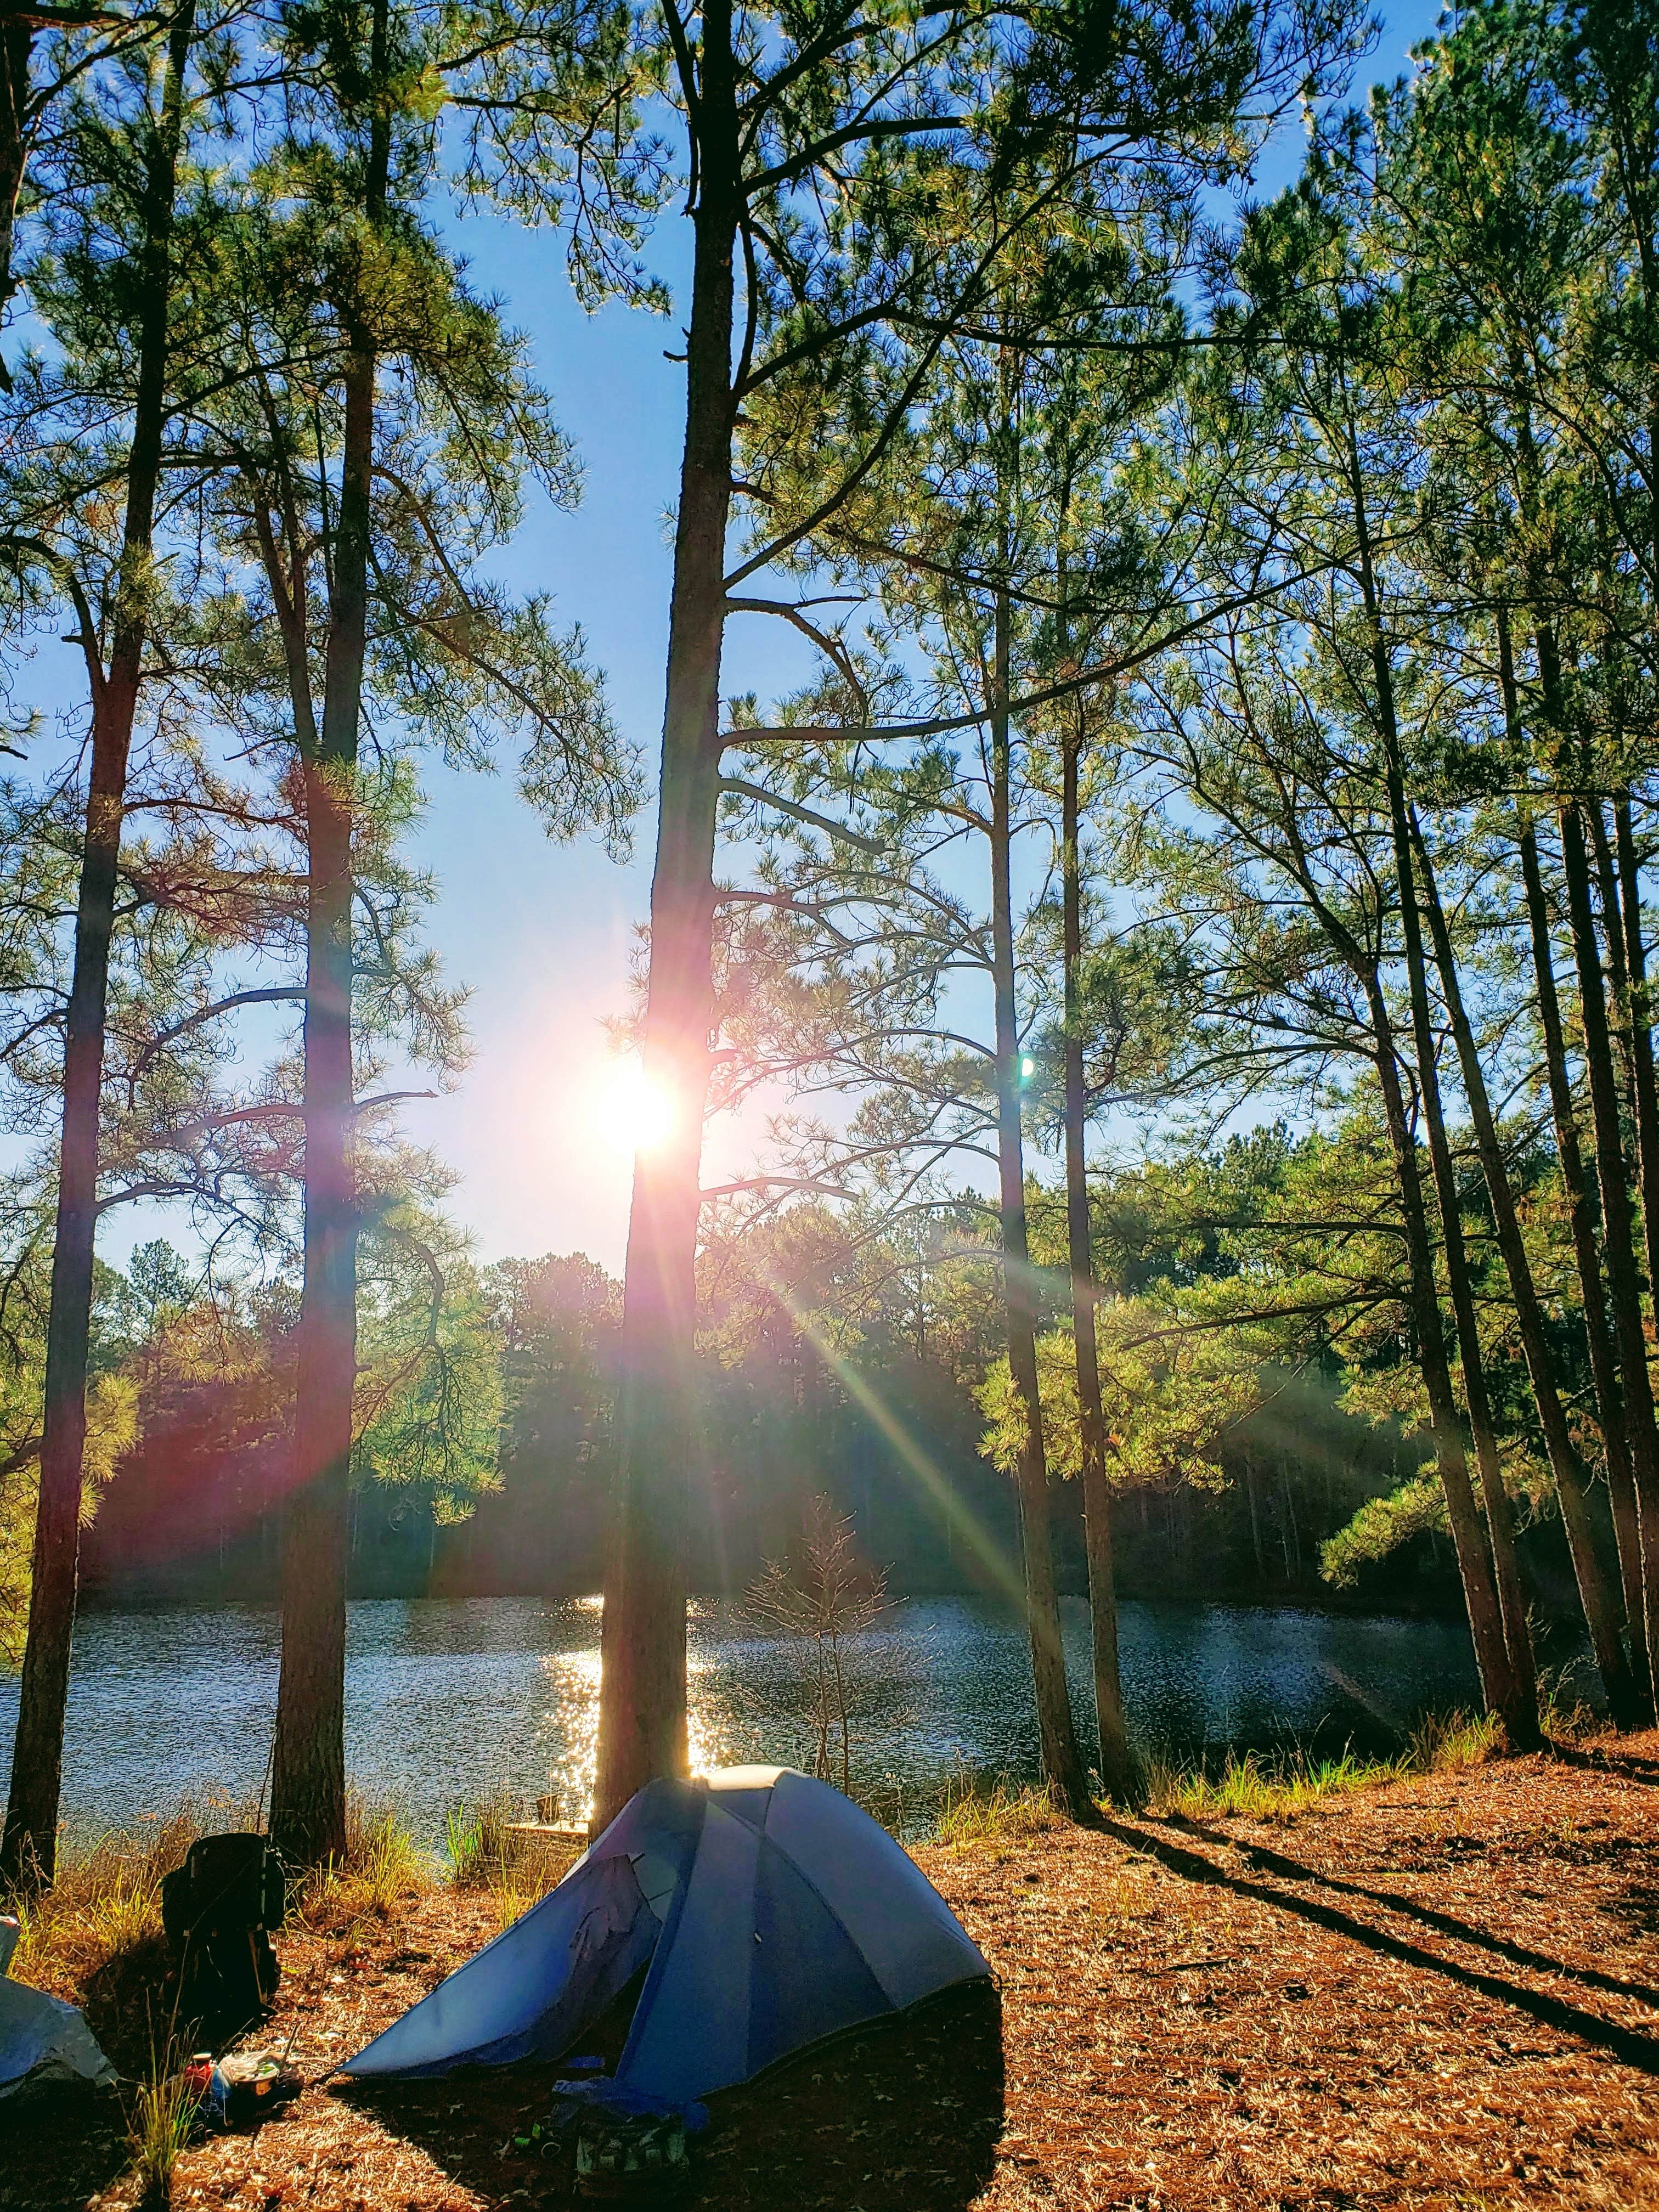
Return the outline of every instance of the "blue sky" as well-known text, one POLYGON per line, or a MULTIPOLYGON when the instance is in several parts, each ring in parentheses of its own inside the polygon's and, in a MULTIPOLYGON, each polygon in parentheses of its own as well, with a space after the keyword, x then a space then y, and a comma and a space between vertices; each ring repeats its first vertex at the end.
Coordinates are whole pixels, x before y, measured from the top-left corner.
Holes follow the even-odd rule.
MULTIPOLYGON (((581 1249, 618 1268, 625 1242, 630 1163, 601 1124, 608 1050, 602 1020, 626 1007, 633 933, 647 910, 653 817, 641 815, 632 861, 616 866, 594 846, 550 846, 514 793, 510 775, 485 778, 436 772, 418 849, 442 887, 430 926, 453 980, 470 986, 474 1060, 455 1091, 408 1109, 409 1133, 447 1159, 459 1177, 451 1207, 474 1231, 482 1258, 581 1249)), ((575 514, 532 514, 502 567, 518 588, 552 590, 562 619, 583 624, 621 726, 653 760, 659 736, 671 561, 665 518, 677 489, 684 369, 663 356, 678 343, 677 323, 611 308, 590 319, 574 304, 564 280, 559 240, 472 216, 452 226, 481 286, 502 296, 512 320, 530 336, 539 372, 585 464, 585 497, 575 514)), ((773 696, 800 667, 780 624, 750 617, 729 627, 724 690, 773 696)), ((1433 0, 1407 0, 1389 9, 1383 38, 1362 69, 1372 79, 1393 78, 1438 14, 1433 0)), ((672 283, 682 273, 684 225, 668 216, 652 258, 672 283)), ((1289 142, 1265 166, 1260 189, 1274 189, 1295 172, 1297 148, 1289 142)))

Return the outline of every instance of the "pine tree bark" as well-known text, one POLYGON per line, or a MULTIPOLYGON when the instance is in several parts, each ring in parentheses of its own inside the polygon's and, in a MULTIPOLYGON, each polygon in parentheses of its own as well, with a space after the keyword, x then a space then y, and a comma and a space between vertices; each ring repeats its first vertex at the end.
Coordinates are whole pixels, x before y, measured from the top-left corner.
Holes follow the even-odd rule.
POLYGON ((1580 817, 1569 799, 1558 807, 1571 934, 1573 945, 1601 1213, 1602 1243, 1635 1497, 1643 1639, 1650 1656, 1659 1648, 1659 1434, 1648 1366, 1615 1075, 1589 891, 1589 872, 1580 817))
MULTIPOLYGON (((1659 1648, 1659 1434, 1649 1371, 1614 1067, 1601 967, 1590 898, 1590 872, 1581 813, 1558 776, 1558 816, 1570 933, 1573 946, 1601 1200, 1607 1280, 1623 1387, 1622 1394, 1637 1506, 1644 1639, 1650 1657, 1659 1648)), ((1558 756, 1565 749, 1559 655, 1549 624, 1539 623, 1536 641, 1546 716, 1558 738, 1558 756)))
MULTIPOLYGON (((1638 1711, 1651 1711, 1652 1692, 1647 1648, 1640 1539, 1628 1430, 1596 1240, 1594 1207, 1581 1145, 1554 967, 1549 916, 1532 817, 1523 809, 1517 838, 1558 1155, 1579 1280, 1588 1353, 1604 1451, 1609 1498, 1617 1547, 1632 1674, 1638 1711)), ((1500 605, 1496 613, 1499 681, 1508 737, 1518 751, 1522 734, 1509 612, 1500 605)))
POLYGON ((698 1450, 692 1359, 702 1120, 712 1062, 714 866, 720 761, 719 697, 734 414, 731 364, 740 161, 730 0, 704 7, 698 94, 698 185, 687 367, 687 422, 675 547, 658 838, 651 898, 651 957, 641 1047, 646 1079, 673 1104, 667 1140, 636 1159, 627 1253, 620 1361, 617 1459, 605 1589, 594 1832, 607 1824, 647 1781, 687 1768, 684 1543, 689 1480, 698 1450))
POLYGON ((1633 1091, 1644 1246, 1648 1269, 1650 1305, 1659 1299, 1659 1085, 1656 1081, 1641 910, 1641 890, 1628 793, 1620 793, 1614 801, 1615 884, 1607 902, 1609 929, 1617 922, 1620 934, 1622 977, 1621 1009, 1633 1091))
POLYGON ((1420 1176, 1403 1095, 1389 1012, 1373 971, 1367 988, 1377 1047, 1376 1062, 1394 1154, 1407 1237, 1411 1311, 1430 1410, 1437 1468, 1446 1503, 1486 1709, 1501 1716, 1514 1704, 1508 1650, 1484 1535, 1469 1478, 1462 1428, 1449 1370, 1420 1176))
POLYGON ((1628 1434, 1615 1349, 1611 1335, 1590 1193, 1566 1060, 1565 1035, 1554 975, 1547 907, 1534 828, 1525 820, 1518 840, 1558 1154, 1579 1279, 1588 1352, 1607 1467, 1607 1486, 1619 1559, 1632 1674, 1638 1713, 1652 1710, 1640 1539, 1628 1434))
MULTIPOLYGON (((1526 1740, 1528 1704, 1511 1644, 1518 1600, 1510 1516, 1489 1437, 1480 1466, 1496 1562, 1496 1581, 1469 1481, 1462 1430, 1450 1381, 1414 1140, 1404 1105, 1393 1030, 1375 962, 1363 960, 1357 972, 1366 993, 1377 1045, 1377 1063, 1401 1194, 1407 1236, 1413 1305, 1441 1477, 1463 1584, 1478 1667, 1488 1709, 1517 1723, 1526 1740), (1510 1534, 1507 1572, 1503 1552, 1504 1534, 1510 1534)), ((1390 811, 1422 1093, 1430 1127, 1431 1161, 1442 1206, 1449 1276, 1462 1254, 1455 1179, 1443 1185, 1440 1158, 1444 1144, 1424 978, 1420 927, 1413 897, 1392 669, 1375 574, 1358 437, 1351 421, 1346 426, 1349 482, 1390 811)), ((1486 1408, 1477 1344, 1473 1343, 1474 1401, 1486 1408)), ((1462 1304, 1473 1321, 1465 1268, 1462 1275, 1462 1304)), ((1453 1282, 1455 1316, 1462 1335, 1463 1318, 1453 1282)), ((1525 1648, 1524 1606, 1521 1606, 1519 1642, 1525 1648)), ((1531 1734, 1536 1735, 1535 1693, 1531 1698, 1531 1734)))
POLYGON ((1079 774, 1081 730, 1065 739, 1062 753, 1062 878, 1065 1046, 1065 1133, 1068 1242, 1076 1370, 1079 1406, 1083 1491, 1100 1776, 1108 1795, 1125 1803, 1133 1802, 1137 1784, 1122 1704, 1112 1542, 1111 1497, 1096 1334, 1097 1290, 1094 1270, 1085 1151, 1085 1096, 1081 995, 1082 946, 1079 774))
MULTIPOLYGON (((281 1653, 271 1789, 270 1835, 290 1871, 342 1857, 346 1847, 344 1700, 349 1480, 355 1403, 358 1206, 355 1165, 352 990, 353 818, 367 633, 378 356, 375 334, 354 300, 346 306, 350 349, 344 373, 342 460, 319 742, 301 758, 307 850, 307 966, 304 1036, 305 1179, 303 1283, 298 1342, 293 1480, 283 1524, 281 1653)), ((385 219, 390 161, 390 117, 378 97, 371 109, 364 204, 371 226, 385 219)), ((378 93, 388 82, 387 0, 374 0, 368 76, 378 93)))
POLYGON ((1322 896, 1302 845, 1298 819, 1289 812, 1282 819, 1297 881, 1329 942, 1349 969, 1365 1000, 1371 1046, 1400 1195, 1408 1269, 1407 1310, 1416 1337, 1418 1362, 1428 1401, 1437 1471, 1445 1500, 1486 1709, 1500 1715, 1511 1699, 1509 1659, 1486 1545, 1468 1474, 1462 1426, 1451 1385, 1415 1141, 1405 1102, 1393 1024, 1376 957, 1322 896))
POLYGON ((184 80, 194 38, 194 8, 185 0, 170 31, 161 108, 148 154, 138 261, 137 369, 116 617, 107 674, 99 672, 88 641, 92 683, 92 751, 65 1037, 58 1202, 47 1334, 38 1507, 33 1552, 31 1595, 7 1817, 0 1851, 0 1886, 11 1892, 50 1883, 54 1875, 65 1711, 76 1607, 100 1152, 100 1121, 108 985, 131 744, 142 682, 149 565, 166 420, 171 254, 184 111, 184 80))
POLYGON ((1534 1748, 1541 1740, 1538 1715, 1535 1669, 1514 1539, 1513 1517, 1503 1482, 1470 1281, 1456 1175, 1445 1127, 1405 799, 1398 769, 1390 765, 1389 785, 1419 1090, 1442 1224, 1447 1277, 1461 1355, 1464 1394, 1474 1441, 1510 1675, 1510 1701, 1502 1716, 1511 1741, 1519 1748, 1534 1748))
POLYGON ((1067 1689, 1054 1568, 1046 1455, 1042 1431, 1024 1183, 1020 1055, 1016 998, 1012 893, 1011 737, 1009 716, 1009 614, 1006 593, 1000 591, 995 602, 995 692, 991 701, 991 868, 1000 1201, 1006 1338, 1010 1371, 1024 1413, 1024 1434, 1018 1467, 1027 1618, 1043 1778, 1065 1810, 1079 1813, 1089 1802, 1067 1689))
MULTIPOLYGON (((0 11, 0 317, 15 295, 17 282, 14 269, 15 219, 27 166, 29 132, 30 77, 33 29, 20 11, 0 11)), ((3 361, 0 361, 0 390, 10 392, 13 381, 3 361)))
POLYGON ((1617 1613, 1595 1540, 1587 1496, 1588 1480, 1575 1449, 1556 1381, 1545 1321, 1520 1225, 1477 1046, 1462 994, 1455 952, 1425 843, 1413 823, 1413 842, 1424 908, 1428 917, 1444 1004, 1458 1058, 1480 1163, 1517 1316, 1523 1349, 1591 1644, 1615 1721, 1621 1728, 1638 1725, 1642 1701, 1618 1635, 1617 1613))
POLYGON ((1598 897, 1604 972, 1609 986, 1609 1021, 1620 1088, 1623 1118, 1636 1136, 1639 1180, 1641 1133, 1620 903, 1613 857, 1599 799, 1587 793, 1580 800, 1582 816, 1589 837, 1598 897))

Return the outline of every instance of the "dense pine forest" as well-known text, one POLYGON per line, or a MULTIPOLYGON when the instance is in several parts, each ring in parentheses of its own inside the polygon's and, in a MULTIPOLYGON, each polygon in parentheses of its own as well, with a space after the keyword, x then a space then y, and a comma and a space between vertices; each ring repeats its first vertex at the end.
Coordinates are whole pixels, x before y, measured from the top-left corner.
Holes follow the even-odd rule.
MULTIPOLYGON (((768 1559, 790 1553, 811 1498, 826 1494, 853 1522, 865 1560, 885 1569, 890 1592, 1001 1592, 998 1565, 1018 1553, 1018 1522, 1007 1482, 989 1455, 980 1394, 1000 1341, 993 1253, 952 1293, 927 1269, 873 1284, 866 1255, 848 1269, 846 1243, 830 1220, 794 1254, 834 1271, 837 1306, 862 1292, 859 1350, 843 1373, 828 1366, 769 1303, 710 1288, 711 1337, 700 1366, 710 1447, 689 1573, 694 1590, 741 1599, 768 1559)), ((487 1418, 500 1409, 500 1442, 485 1429, 471 1489, 453 1483, 453 1462, 368 1461, 351 1503, 348 1589, 363 1596, 576 1595, 603 1582, 621 1284, 579 1255, 480 1270, 468 1371, 487 1418)), ((160 1245, 134 1262, 146 1301, 117 1279, 104 1357, 132 1382, 136 1440, 117 1463, 82 1544, 82 1595, 93 1604, 274 1600, 279 1587, 281 1509, 292 1480, 283 1337, 269 1314, 230 1315, 198 1301, 178 1255, 160 1245)), ((1372 1538, 1364 1509, 1385 1507, 1420 1468, 1420 1444, 1344 1411, 1340 1370, 1273 1376, 1258 1407, 1230 1424, 1200 1471, 1173 1455, 1161 1477, 1125 1489, 1115 1519, 1120 1589, 1131 1596, 1457 1613, 1455 1554, 1431 1519, 1372 1538)), ((1557 1522, 1538 1516, 1522 1544, 1540 1619, 1568 1629, 1574 1618, 1571 1568, 1557 1522)), ((1054 1539, 1060 1588, 1087 1589, 1079 1485, 1056 1492, 1054 1539)))
POLYGON ((1641 7, 1481 4, 1361 97, 1377 27, 1339 1, 804 12, 186 2, 160 12, 8 15, 0 550, 6 641, 0 1072, 10 1138, 0 1206, 0 1564, 21 1698, 3 1864, 51 1875, 77 1593, 275 1595, 283 1613, 272 1833, 296 1863, 341 1847, 347 1592, 605 1589, 597 1813, 684 1759, 687 1591, 743 1586, 823 1489, 904 1588, 1018 1583, 1045 1780, 1062 1807, 1086 1797, 1060 1644, 1060 1590, 1087 1593, 1104 1786, 1133 1785, 1115 1654, 1115 1590, 1461 1608, 1488 1708, 1519 1747, 1539 1740, 1538 1637, 1577 1637, 1620 1725, 1648 1714, 1659 1611, 1659 1431, 1650 1364, 1659 1269, 1659 1103, 1647 969, 1659 538, 1659 67, 1641 7), (644 1097, 624 1271, 476 1252, 452 1174, 401 1133, 400 1104, 465 1080, 466 977, 447 969, 438 879, 412 857, 435 765, 510 776, 550 838, 622 849, 655 804, 649 928, 615 1030, 644 1097), (576 605, 555 606, 512 550, 590 489, 531 344, 465 264, 466 210, 520 221, 530 280, 664 322, 686 390, 660 757, 619 726, 576 605), (753 622, 787 626, 797 677, 779 693, 738 690, 753 622), (704 1125, 736 1115, 751 1164, 711 1182, 704 1125))

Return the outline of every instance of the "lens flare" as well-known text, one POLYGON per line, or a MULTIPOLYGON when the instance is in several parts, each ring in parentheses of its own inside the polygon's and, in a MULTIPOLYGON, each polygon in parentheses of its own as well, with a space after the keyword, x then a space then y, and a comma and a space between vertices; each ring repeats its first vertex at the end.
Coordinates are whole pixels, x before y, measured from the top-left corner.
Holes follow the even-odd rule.
POLYGON ((595 1114, 599 1130, 617 1149, 630 1156, 656 1149, 670 1133, 674 1121, 673 1102, 665 1089, 647 1078, 637 1060, 617 1062, 602 1085, 595 1114))

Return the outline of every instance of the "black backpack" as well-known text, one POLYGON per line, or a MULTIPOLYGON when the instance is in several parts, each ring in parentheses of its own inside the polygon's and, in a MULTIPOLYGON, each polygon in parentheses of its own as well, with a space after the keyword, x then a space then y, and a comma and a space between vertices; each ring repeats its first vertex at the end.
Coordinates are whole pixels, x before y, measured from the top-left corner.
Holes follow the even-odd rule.
POLYGON ((162 1924, 179 1974, 178 2018, 198 2023, 210 2037, 232 2035, 269 2009, 280 1977, 269 1930, 281 1923, 286 1905, 281 1863, 264 1837, 249 1832, 204 1837, 191 1846, 183 1865, 164 1878, 161 1887, 162 1924))

